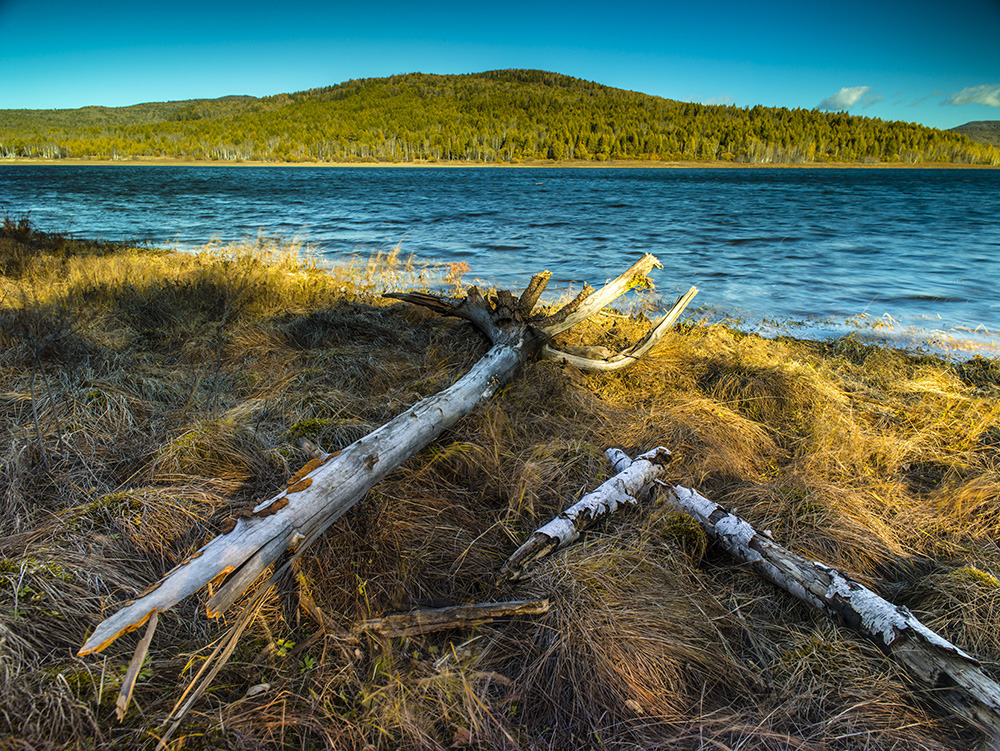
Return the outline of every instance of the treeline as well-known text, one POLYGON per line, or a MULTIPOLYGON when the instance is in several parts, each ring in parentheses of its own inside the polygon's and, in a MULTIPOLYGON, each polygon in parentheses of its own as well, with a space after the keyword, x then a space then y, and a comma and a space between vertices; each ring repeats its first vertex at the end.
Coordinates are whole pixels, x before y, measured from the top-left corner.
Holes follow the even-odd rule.
POLYGON ((606 160, 723 161, 746 163, 865 162, 941 162, 1000 165, 1000 150, 960 134, 916 125, 812 110, 757 107, 743 108, 677 102, 543 71, 507 70, 465 75, 408 74, 387 78, 354 80, 335 86, 264 98, 242 97, 66 111, 0 111, 0 156, 13 157, 126 159, 152 157, 215 160, 370 162, 456 161, 511 163, 528 160, 606 160))

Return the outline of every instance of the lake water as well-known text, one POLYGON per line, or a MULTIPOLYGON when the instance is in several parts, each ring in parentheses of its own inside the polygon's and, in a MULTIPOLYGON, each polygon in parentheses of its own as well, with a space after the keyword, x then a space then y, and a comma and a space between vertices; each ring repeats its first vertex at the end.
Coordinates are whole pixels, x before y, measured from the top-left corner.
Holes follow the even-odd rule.
POLYGON ((922 169, 671 169, 309 168, 182 166, 28 166, 0 165, 0 212, 29 217, 39 228, 87 237, 140 240, 185 249, 265 235, 304 240, 333 262, 395 248, 426 262, 468 263, 467 276, 519 290, 536 271, 550 269, 554 288, 596 286, 620 272, 643 252, 654 253, 665 266, 653 278, 666 301, 693 284, 700 288, 698 317, 740 317, 745 327, 766 330, 791 326, 796 335, 824 335, 859 328, 859 335, 889 338, 909 344, 952 338, 976 351, 993 352, 1000 341, 1000 170, 922 169))

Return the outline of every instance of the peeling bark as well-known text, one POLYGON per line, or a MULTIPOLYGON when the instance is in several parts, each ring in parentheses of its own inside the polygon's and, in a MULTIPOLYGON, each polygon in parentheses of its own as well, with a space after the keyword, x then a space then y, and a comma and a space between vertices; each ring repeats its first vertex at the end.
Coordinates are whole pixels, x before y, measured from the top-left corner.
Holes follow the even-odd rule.
POLYGON ((655 479, 661 475, 669 459, 670 452, 661 446, 638 457, 634 462, 619 449, 609 449, 606 454, 618 473, 534 532, 532 536, 511 555, 500 570, 498 577, 501 581, 514 582, 522 578, 537 561, 567 547, 577 540, 583 532, 614 513, 623 505, 636 505, 655 479))
POLYGON ((925 626, 905 607, 895 605, 840 571, 818 562, 806 560, 759 533, 746 521, 691 489, 677 486, 666 490, 676 507, 693 516, 709 535, 735 557, 749 564, 753 570, 767 580, 874 641, 885 653, 903 666, 916 683, 927 689, 930 696, 973 725, 993 736, 1000 732, 1000 686, 982 670, 979 661, 925 626))

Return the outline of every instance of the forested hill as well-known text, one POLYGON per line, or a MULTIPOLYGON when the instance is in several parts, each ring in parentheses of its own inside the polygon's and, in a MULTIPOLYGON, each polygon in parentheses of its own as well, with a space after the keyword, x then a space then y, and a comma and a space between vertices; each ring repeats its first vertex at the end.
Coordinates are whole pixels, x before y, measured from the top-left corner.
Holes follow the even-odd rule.
POLYGON ((129 159, 151 157, 215 160, 374 162, 457 161, 508 163, 529 160, 685 160, 754 163, 859 162, 950 162, 1000 165, 1000 150, 954 132, 815 110, 701 105, 668 100, 543 71, 506 70, 464 75, 407 74, 387 78, 352 80, 335 86, 262 98, 234 96, 219 99, 145 104, 119 108, 89 107, 76 110, 0 110, 0 157, 129 159))
POLYGON ((1000 121, 973 121, 952 129, 952 131, 966 135, 971 139, 975 141, 996 147, 1000 147, 1000 121))

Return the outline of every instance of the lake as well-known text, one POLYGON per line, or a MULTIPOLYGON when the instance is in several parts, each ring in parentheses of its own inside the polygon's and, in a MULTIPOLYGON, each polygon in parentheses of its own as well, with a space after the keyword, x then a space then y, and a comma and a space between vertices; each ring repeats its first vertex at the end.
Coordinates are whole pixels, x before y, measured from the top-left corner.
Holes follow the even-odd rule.
POLYGON ((0 165, 0 212, 29 217, 38 228, 94 238, 142 240, 161 246, 194 249, 214 240, 228 243, 264 235, 305 241, 333 263, 396 248, 425 262, 468 263, 467 277, 519 290, 537 270, 551 270, 553 287, 578 289, 585 281, 597 286, 624 269, 643 252, 654 253, 665 266, 653 276, 665 302, 694 283, 700 290, 697 316, 710 319, 738 317, 745 328, 767 331, 790 329, 797 335, 824 335, 849 331, 908 344, 956 339, 957 345, 988 353, 1000 342, 1000 170, 944 169, 788 169, 402 168, 0 165))

